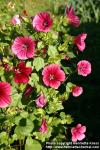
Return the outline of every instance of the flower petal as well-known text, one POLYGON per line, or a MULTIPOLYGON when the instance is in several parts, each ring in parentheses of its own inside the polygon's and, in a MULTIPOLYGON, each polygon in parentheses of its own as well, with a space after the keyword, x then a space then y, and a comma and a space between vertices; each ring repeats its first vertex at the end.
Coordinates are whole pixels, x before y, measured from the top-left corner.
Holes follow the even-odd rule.
POLYGON ((1 96, 0 94, 0 108, 4 108, 11 104, 11 97, 7 95, 2 96, 4 95, 1 96))
POLYGON ((53 88, 58 89, 60 85, 60 81, 58 81, 52 80, 51 82, 50 80, 49 86, 53 88))
POLYGON ((26 67, 28 68, 24 68, 24 72, 23 73, 28 76, 32 73, 32 68, 30 67, 26 67))
POLYGON ((81 44, 79 43, 78 42, 77 46, 80 51, 83 51, 85 48, 85 42, 81 42, 81 44))
POLYGON ((65 75, 64 71, 60 70, 56 73, 56 79, 59 81, 64 81, 65 79, 65 75))
POLYGON ((77 139, 75 135, 73 135, 72 138, 72 142, 77 142, 77 139))
POLYGON ((25 75, 17 73, 16 73, 14 77, 14 81, 17 83, 28 83, 29 79, 29 77, 25 75))
POLYGON ((83 140, 85 138, 85 134, 79 134, 79 132, 76 136, 79 141, 83 140))
POLYGON ((83 126, 78 129, 80 133, 82 133, 86 132, 86 126, 83 126))
POLYGON ((27 54, 26 50, 21 50, 18 54, 17 52, 17 57, 22 60, 25 60, 29 58, 27 58, 27 54))
POLYGON ((6 95, 10 95, 11 93, 11 85, 7 82, 0 82, 0 96, 2 94, 6 95))

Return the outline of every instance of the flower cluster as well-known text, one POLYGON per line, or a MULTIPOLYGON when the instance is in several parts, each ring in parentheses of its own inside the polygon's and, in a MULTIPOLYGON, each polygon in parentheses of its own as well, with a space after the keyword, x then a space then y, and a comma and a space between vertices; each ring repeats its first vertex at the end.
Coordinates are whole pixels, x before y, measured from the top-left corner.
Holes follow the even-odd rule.
MULTIPOLYGON (((84 91, 83 87, 74 84, 70 82, 69 77, 71 73, 77 72, 77 74, 85 77, 91 73, 91 63, 86 60, 81 60, 76 64, 77 68, 73 67, 68 67, 66 61, 70 61, 72 59, 77 56, 74 46, 82 53, 85 49, 86 45, 85 40, 87 36, 87 33, 82 33, 74 37, 67 34, 68 23, 77 28, 80 24, 80 18, 76 15, 72 6, 68 7, 67 5, 66 10, 66 16, 61 17, 60 20, 56 17, 52 17, 48 12, 40 12, 30 19, 24 17, 20 15, 15 15, 11 21, 12 25, 12 29, 16 33, 11 40, 11 47, 9 56, 6 59, 2 58, 0 66, 5 72, 2 73, 0 84, 0 108, 6 108, 5 113, 15 117, 11 125, 11 130, 14 126, 15 130, 14 131, 17 140, 23 137, 22 139, 27 139, 31 136, 32 140, 34 138, 42 141, 43 142, 50 138, 53 133, 55 133, 54 128, 61 124, 66 133, 67 128, 67 124, 71 124, 73 121, 72 117, 62 112, 64 108, 62 103, 67 100, 71 92, 74 97, 80 96, 84 91), (67 66, 63 65, 62 60, 65 61, 66 65, 67 66), (64 89, 65 90, 61 90, 63 85, 64 89), (24 31, 22 29, 24 23, 24 31)), ((86 127, 79 124, 77 126, 71 129, 72 137, 72 141, 75 142, 78 140, 80 141, 85 138, 86 127)), ((62 130, 59 134, 63 134, 62 130)))

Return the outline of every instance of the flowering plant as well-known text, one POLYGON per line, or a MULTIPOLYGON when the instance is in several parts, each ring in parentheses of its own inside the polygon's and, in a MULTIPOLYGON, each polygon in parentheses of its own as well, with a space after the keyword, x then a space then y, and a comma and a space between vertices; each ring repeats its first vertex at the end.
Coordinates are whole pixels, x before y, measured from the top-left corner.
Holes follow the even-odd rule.
POLYGON ((6 26, 0 31, 2 35, 0 42, 0 80, 0 120, 2 120, 0 130, 1 130, 0 137, 0 143, 2 148, 10 149, 12 147, 16 149, 17 145, 21 148, 23 147, 27 150, 37 148, 38 150, 42 149, 41 144, 44 145, 46 141, 67 141, 67 129, 72 133, 72 140, 73 142, 84 139, 85 135, 86 127, 79 124, 75 127, 71 129, 68 128, 68 125, 72 123, 73 119, 70 114, 64 114, 64 102, 68 99, 70 94, 76 97, 83 93, 84 89, 78 85, 76 85, 69 80, 70 75, 76 72, 80 75, 85 77, 91 73, 91 63, 86 60, 82 60, 76 63, 78 64, 73 63, 68 67, 66 62, 70 62, 74 58, 78 56, 78 50, 81 54, 85 49, 85 40, 87 36, 87 33, 82 33, 75 37, 68 34, 69 28, 69 24, 77 28, 80 24, 80 20, 76 15, 72 6, 68 7, 67 5, 66 10, 66 15, 58 17, 52 16, 46 12, 41 12, 30 18, 19 15, 14 16, 11 20, 10 24, 6 24, 6 26))

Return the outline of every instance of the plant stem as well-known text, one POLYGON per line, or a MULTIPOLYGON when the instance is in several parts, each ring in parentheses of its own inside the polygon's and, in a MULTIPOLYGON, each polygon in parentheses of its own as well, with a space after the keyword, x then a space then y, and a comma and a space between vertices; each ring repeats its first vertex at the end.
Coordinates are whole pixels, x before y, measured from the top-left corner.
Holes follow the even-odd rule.
POLYGON ((21 150, 21 140, 19 140, 20 148, 20 150, 21 150))

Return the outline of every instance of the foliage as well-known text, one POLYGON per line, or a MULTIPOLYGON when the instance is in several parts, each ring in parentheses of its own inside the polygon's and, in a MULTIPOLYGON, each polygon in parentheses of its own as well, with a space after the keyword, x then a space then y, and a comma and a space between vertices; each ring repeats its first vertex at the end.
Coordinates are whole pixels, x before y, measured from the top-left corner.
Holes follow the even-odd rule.
POLYGON ((72 4, 74 7, 76 11, 76 12, 80 17, 82 23, 89 22, 94 22, 98 23, 100 20, 100 1, 98 0, 65 0, 59 1, 61 0, 56 0, 52 1, 52 0, 50 1, 52 8, 52 12, 57 15, 60 14, 64 14, 66 3, 68 4, 72 4))
POLYGON ((82 19, 83 24, 85 22, 94 22, 98 23, 100 20, 100 1, 98 0, 84 0, 86 1, 82 0, 78 1, 79 0, 75 0, 75 6, 77 14, 81 17, 79 18, 83 18, 82 19))
MULTIPOLYGON (((60 137, 60 140, 66 141, 66 131, 73 120, 72 115, 63 113, 64 109, 63 102, 67 100, 72 91, 72 89, 75 84, 69 83, 67 79, 71 76, 70 75, 76 72, 76 64, 73 62, 71 67, 67 66, 65 56, 72 60, 77 57, 76 51, 73 51, 74 43, 74 39, 75 37, 68 34, 69 26, 67 20, 65 16, 61 16, 57 17, 52 15, 53 21, 54 19, 52 31, 47 33, 41 32, 37 32, 33 29, 31 20, 29 16, 23 16, 21 13, 20 17, 21 21, 21 26, 15 25, 15 26, 10 23, 10 18, 9 14, 1 24, 0 33, 0 82, 9 82, 12 87, 12 94, 11 92, 12 102, 10 106, 0 110, 0 146, 1 150, 3 149, 7 150, 12 149, 19 149, 23 148, 26 150, 33 149, 37 148, 37 150, 41 150, 43 145, 44 145, 46 140, 55 141, 60 137), (29 77, 28 85, 32 86, 33 90, 26 98, 24 94, 27 86, 27 84, 18 84, 14 82, 14 68, 19 64, 20 60, 13 54, 11 50, 11 45, 17 36, 31 36, 37 43, 35 49, 35 56, 32 58, 24 61, 27 67, 32 67, 32 73, 29 77), (42 72, 45 67, 51 64, 58 64, 66 74, 66 80, 61 84, 60 88, 56 89, 47 86, 43 83, 42 76, 42 72), (36 106, 36 100, 41 93, 46 97, 47 103, 44 108, 40 108, 36 106), (43 118, 46 119, 48 131, 45 133, 40 132, 41 123, 43 118), (5 68, 5 64, 9 65, 9 72, 5 68), (46 49, 46 53, 44 53, 43 49, 46 49), (57 127, 57 132, 55 131, 57 127)), ((6 14, 6 8, 2 11, 6 14)))

